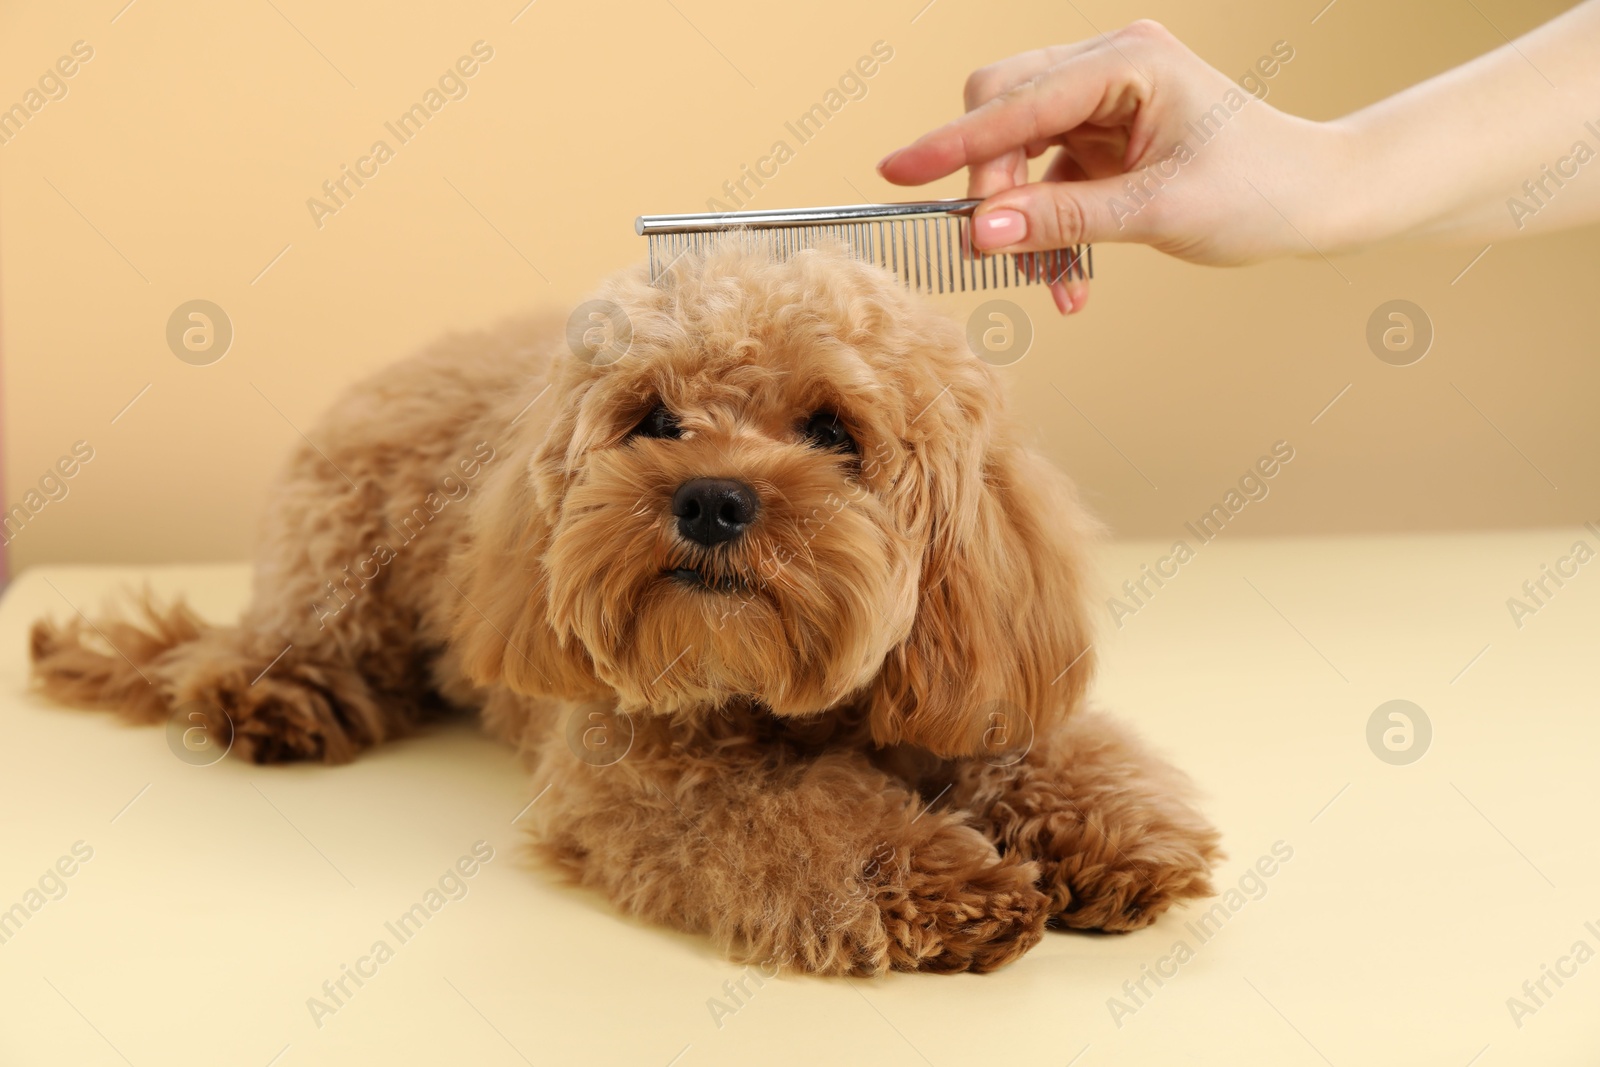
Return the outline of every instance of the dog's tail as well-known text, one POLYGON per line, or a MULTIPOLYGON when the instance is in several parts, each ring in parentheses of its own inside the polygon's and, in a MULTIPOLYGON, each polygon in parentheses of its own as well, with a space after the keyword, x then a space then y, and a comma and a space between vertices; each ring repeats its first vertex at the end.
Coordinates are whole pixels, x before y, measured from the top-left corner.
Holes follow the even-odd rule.
POLYGON ((92 622, 81 614, 62 625, 47 619, 37 620, 31 630, 30 645, 34 685, 49 697, 66 704, 112 710, 131 722, 145 724, 161 722, 169 715, 170 701, 156 666, 176 648, 199 640, 210 628, 181 599, 162 607, 147 589, 136 597, 132 620, 107 616, 92 622))
POLYGON ((179 599, 163 607, 148 591, 134 598, 134 609, 122 617, 76 618, 62 624, 40 619, 31 630, 32 679, 37 690, 62 703, 110 710, 135 724, 157 724, 175 717, 202 725, 207 738, 228 738, 228 752, 260 763, 296 760, 346 763, 368 746, 402 734, 446 709, 427 687, 427 663, 413 656, 392 657, 388 686, 378 689, 337 642, 294 644, 274 632, 241 625, 207 624, 179 599))

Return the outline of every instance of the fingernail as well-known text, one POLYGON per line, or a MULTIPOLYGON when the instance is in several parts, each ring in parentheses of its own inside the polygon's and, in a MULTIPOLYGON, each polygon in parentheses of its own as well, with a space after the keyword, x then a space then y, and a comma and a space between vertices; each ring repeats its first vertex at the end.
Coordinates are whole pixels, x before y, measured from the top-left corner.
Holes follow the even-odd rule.
POLYGON ((1064 286, 1058 283, 1049 287, 1059 312, 1063 315, 1071 314, 1073 306, 1071 297, 1064 286))
POLYGON ((998 209, 975 217, 973 223, 973 241, 980 248, 986 250, 1009 246, 1024 241, 1027 232, 1026 219, 1022 213, 1011 209, 998 209))
POLYGON ((891 152, 876 164, 876 170, 881 173, 887 164, 903 150, 898 149, 891 152))

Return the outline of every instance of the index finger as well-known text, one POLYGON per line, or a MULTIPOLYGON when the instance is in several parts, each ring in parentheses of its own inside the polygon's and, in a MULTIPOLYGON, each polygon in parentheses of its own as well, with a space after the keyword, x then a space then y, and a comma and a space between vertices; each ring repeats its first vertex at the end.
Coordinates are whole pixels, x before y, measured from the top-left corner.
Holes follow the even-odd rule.
MULTIPOLYGON (((1070 44, 1049 46, 1012 56, 973 71, 962 92, 967 111, 974 110, 1010 89, 1095 46, 1100 42, 1089 40, 1070 44)), ((1028 175, 1027 161, 1031 152, 1013 149, 969 168, 967 198, 983 199, 1026 182, 1028 175)))

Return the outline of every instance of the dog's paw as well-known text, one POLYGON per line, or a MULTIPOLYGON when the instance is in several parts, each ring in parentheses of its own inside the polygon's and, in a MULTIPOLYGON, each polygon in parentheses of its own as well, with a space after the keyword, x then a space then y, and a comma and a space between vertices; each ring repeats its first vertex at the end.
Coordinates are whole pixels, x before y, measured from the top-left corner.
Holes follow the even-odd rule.
POLYGON ((319 723, 283 705, 262 704, 242 718, 234 732, 236 751, 244 759, 260 764, 302 761, 324 761, 328 745, 328 735, 319 723))
POLYGON ((216 737, 232 737, 232 756, 260 764, 303 761, 342 763, 354 758, 360 747, 340 720, 334 701, 322 688, 292 676, 281 679, 266 677, 244 687, 227 684, 211 685, 202 690, 196 702, 203 710, 216 737))
POLYGON ((1123 932, 1147 927, 1174 904, 1184 900, 1213 895, 1210 870, 1217 857, 1215 836, 1200 840, 1176 832, 1165 840, 1132 842, 1108 854, 1106 850, 1081 851, 1071 856, 1043 862, 1045 876, 1042 883, 1052 891, 1052 924, 1069 928, 1123 932))
POLYGON ((1032 862, 1000 856, 982 835, 966 826, 946 825, 939 833, 911 849, 908 862, 877 887, 875 898, 884 929, 886 964, 894 969, 947 973, 992 971, 1017 959, 1040 940, 1048 914, 1049 897, 1034 886, 1041 870, 1032 862))
POLYGON ((1011 855, 1035 861, 1042 871, 1038 884, 1048 895, 1051 926, 1115 932, 1132 931, 1149 925, 1178 901, 1212 895, 1211 868, 1221 857, 1217 833, 1184 805, 1084 810, 1057 789, 1016 789, 993 807, 987 817, 989 835, 1011 855))

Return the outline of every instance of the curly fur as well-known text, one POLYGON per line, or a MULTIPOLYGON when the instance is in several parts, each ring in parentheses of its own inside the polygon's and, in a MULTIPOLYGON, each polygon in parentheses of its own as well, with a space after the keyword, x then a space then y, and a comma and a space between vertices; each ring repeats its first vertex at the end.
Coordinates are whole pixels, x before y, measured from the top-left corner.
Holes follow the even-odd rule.
POLYGON ((146 605, 140 622, 37 623, 31 639, 36 682, 51 696, 149 722, 199 707, 247 759, 342 761, 452 710, 478 710, 488 730, 520 748, 546 798, 532 810, 535 835, 551 859, 631 913, 712 936, 730 955, 823 974, 989 970, 1016 959, 1052 924, 1118 931, 1144 926, 1176 900, 1207 894, 1218 838, 1190 804, 1184 779, 1103 716, 1080 708, 1094 661, 1084 585, 1093 527, 1067 481, 1017 439, 992 370, 967 352, 960 330, 882 272, 824 248, 777 263, 733 248, 680 261, 662 286, 630 270, 600 292, 629 316, 632 348, 609 365, 573 357, 557 320, 526 319, 490 333, 455 336, 351 389, 295 453, 269 504, 252 603, 236 626, 207 626, 184 607, 146 605), (692 477, 737 477, 755 489, 761 510, 745 537, 707 549, 679 536, 669 508, 675 488, 692 477), (835 413, 858 446, 853 454, 814 448, 799 431, 815 411, 835 413), (681 420, 680 439, 639 438, 628 433, 659 402, 681 420), (621 758, 595 758, 591 737, 607 739, 621 758), (672 579, 678 567, 700 572, 705 588, 672 579))

